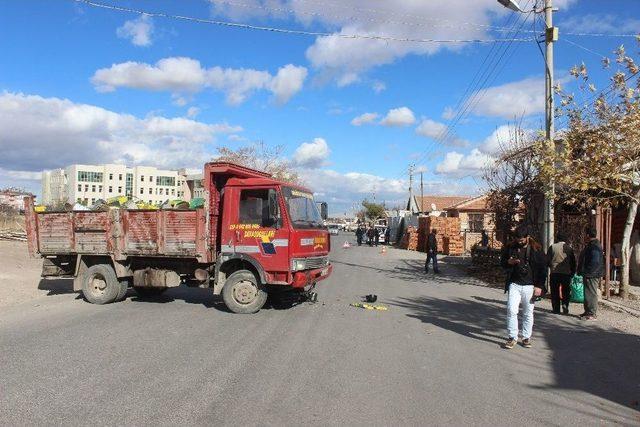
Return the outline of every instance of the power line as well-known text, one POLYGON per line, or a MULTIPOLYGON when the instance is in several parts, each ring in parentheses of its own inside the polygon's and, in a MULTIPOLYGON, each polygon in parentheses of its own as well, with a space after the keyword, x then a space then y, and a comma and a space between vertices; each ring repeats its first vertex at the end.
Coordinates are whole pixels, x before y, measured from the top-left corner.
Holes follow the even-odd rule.
POLYGON ((154 17, 167 18, 205 24, 260 31, 297 35, 314 36, 314 37, 323 36, 327 37, 331 36, 346 39, 355 39, 374 40, 398 42, 423 43, 501 43, 526 42, 530 40, 525 38, 521 39, 444 39, 422 38, 398 37, 370 34, 350 34, 300 30, 264 26, 226 21, 206 19, 180 15, 174 15, 161 12, 153 12, 125 7, 110 5, 89 0, 71 0, 73 1, 97 8, 101 8, 114 11, 132 13, 154 17))

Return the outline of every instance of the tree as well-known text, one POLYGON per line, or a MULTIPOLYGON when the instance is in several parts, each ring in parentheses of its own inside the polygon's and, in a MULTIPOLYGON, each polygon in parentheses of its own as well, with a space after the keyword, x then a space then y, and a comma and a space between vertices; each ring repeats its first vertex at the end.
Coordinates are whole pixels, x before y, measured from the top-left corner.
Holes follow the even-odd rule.
POLYGON ((555 150, 542 143, 536 144, 535 148, 539 171, 543 180, 555 180, 558 189, 566 194, 567 201, 574 204, 590 207, 598 205, 605 207, 627 206, 627 218, 623 232, 620 293, 623 298, 628 296, 630 251, 630 239, 640 200, 640 81, 636 79, 634 87, 632 80, 640 71, 633 58, 627 55, 626 49, 622 46, 615 50, 616 59, 613 68, 609 59, 603 59, 603 67, 611 72, 609 88, 599 92, 590 80, 588 69, 584 63, 571 69, 571 75, 579 82, 580 96, 564 91, 559 86, 555 89, 563 99, 557 115, 568 119, 567 129, 562 133, 562 140, 555 150), (585 92, 592 95, 585 97, 585 92))
POLYGON ((499 141, 499 149, 495 160, 485 171, 483 178, 488 187, 487 203, 491 211, 495 213, 495 226, 500 235, 501 242, 505 243, 507 233, 514 228, 521 220, 522 212, 526 215, 524 222, 532 228, 532 234, 538 235, 542 227, 543 194, 541 190, 543 186, 539 178, 534 153, 532 149, 533 141, 537 136, 523 130, 519 122, 511 126, 507 141, 499 141))
POLYGON ((362 201, 363 213, 366 218, 370 220, 375 220, 380 218, 384 218, 386 216, 385 212, 385 208, 383 205, 370 202, 366 199, 362 201))
POLYGON ((294 169, 289 161, 282 157, 285 146, 281 145, 277 145, 272 147, 267 146, 262 140, 257 142, 237 149, 226 147, 217 147, 218 156, 214 161, 225 161, 260 170, 268 173, 278 180, 301 184, 301 179, 297 171, 294 169))

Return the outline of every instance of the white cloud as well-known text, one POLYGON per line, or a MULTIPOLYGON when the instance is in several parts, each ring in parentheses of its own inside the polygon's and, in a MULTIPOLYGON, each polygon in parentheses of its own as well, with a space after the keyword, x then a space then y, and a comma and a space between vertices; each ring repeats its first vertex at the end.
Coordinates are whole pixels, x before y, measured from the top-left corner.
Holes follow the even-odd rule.
POLYGON ((431 138, 437 138, 443 136, 447 129, 447 125, 428 119, 423 119, 419 126, 416 129, 416 133, 419 135, 431 138))
POLYGON ((186 114, 188 118, 194 118, 200 113, 200 109, 198 107, 194 107, 192 106, 187 110, 187 114, 186 114))
POLYGON ((307 68, 290 64, 289 64, 277 70, 279 71, 269 84, 269 88, 274 95, 276 100, 279 104, 283 104, 289 101, 292 96, 293 96, 301 90, 308 73, 307 68))
POLYGON ((380 122, 381 125, 386 126, 406 126, 414 124, 416 120, 413 112, 407 107, 400 107, 393 109, 389 110, 387 114, 380 122))
POLYGON ((139 62, 127 62, 114 64, 110 67, 97 70, 91 79, 97 90, 103 92, 109 92, 123 87, 156 91, 171 91, 179 102, 183 97, 177 94, 198 92, 208 88, 225 93, 227 102, 232 105, 242 104, 256 90, 267 90, 272 93, 276 102, 280 104, 286 103, 291 97, 300 91, 307 76, 307 69, 289 64, 280 68, 274 77, 267 71, 214 67, 208 69, 201 66, 199 61, 185 57, 168 57, 160 60, 153 65, 139 62))
POLYGON ((372 86, 372 88, 376 94, 378 94, 383 91, 386 90, 386 84, 383 82, 379 81, 375 81, 372 86))
POLYGON ((34 171, 63 167, 75 163, 96 163, 115 162, 131 164, 149 164, 161 167, 200 167, 203 162, 211 158, 208 147, 216 140, 216 134, 240 132, 242 128, 224 123, 214 124, 205 123, 185 118, 169 118, 153 115, 142 118, 115 112, 91 105, 75 103, 66 99, 44 97, 6 92, 0 95, 0 153, 0 167, 11 170, 34 171))
POLYGON ((375 122, 375 120, 380 116, 376 113, 364 113, 354 118, 351 122, 352 125, 356 126, 360 126, 364 124, 370 124, 375 122))
POLYGON ((450 120, 454 118, 455 116, 455 111, 450 107, 445 107, 445 108, 442 114, 442 118, 446 120, 450 120))
POLYGON ((316 138, 311 142, 303 143, 295 150, 293 157, 293 161, 296 166, 310 168, 319 168, 325 164, 330 154, 329 146, 323 138, 316 138))
POLYGON ((473 149, 469 154, 465 155, 454 151, 446 153, 444 158, 436 167, 436 173, 453 177, 477 176, 483 173, 484 170, 493 163, 494 159, 490 156, 483 153, 477 149, 473 149))
POLYGON ((535 131, 531 129, 523 128, 516 130, 513 125, 501 125, 494 130, 491 135, 487 137, 479 148, 483 152, 490 155, 495 155, 515 144, 519 140, 527 138, 531 138, 535 135, 535 131))
POLYGON ((152 18, 147 15, 141 15, 139 18, 126 21, 121 27, 117 28, 116 33, 118 37, 123 38, 130 39, 133 45, 146 47, 152 44, 151 36, 154 28, 152 18))
POLYGON ((473 109, 474 113, 479 116, 500 117, 507 119, 512 119, 527 116, 544 112, 544 80, 541 78, 528 78, 523 80, 489 88, 473 109))
POLYGON ((627 17, 618 16, 610 14, 588 14, 580 16, 572 16, 567 19, 561 21, 563 32, 598 33, 616 34, 625 33, 638 33, 640 30, 640 19, 627 17))

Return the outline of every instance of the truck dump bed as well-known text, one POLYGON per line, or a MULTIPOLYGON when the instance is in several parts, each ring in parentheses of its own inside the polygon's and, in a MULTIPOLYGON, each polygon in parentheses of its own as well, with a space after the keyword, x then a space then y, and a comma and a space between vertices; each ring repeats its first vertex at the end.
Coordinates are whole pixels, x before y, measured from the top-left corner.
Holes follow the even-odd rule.
POLYGON ((187 210, 139 210, 111 209, 107 211, 37 212, 33 210, 33 199, 27 198, 25 202, 26 221, 29 250, 32 255, 90 254, 95 255, 113 255, 115 259, 124 259, 129 256, 164 256, 197 258, 202 262, 207 262, 206 216, 205 209, 187 210))

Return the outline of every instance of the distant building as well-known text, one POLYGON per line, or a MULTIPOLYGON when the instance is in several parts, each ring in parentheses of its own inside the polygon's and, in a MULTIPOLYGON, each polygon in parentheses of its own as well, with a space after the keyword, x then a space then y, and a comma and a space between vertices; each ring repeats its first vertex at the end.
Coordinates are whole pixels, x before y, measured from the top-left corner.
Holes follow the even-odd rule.
POLYGON ((30 193, 13 189, 9 189, 5 190, 0 190, 0 205, 8 206, 13 209, 20 211, 24 211, 24 197, 29 196, 34 196, 30 193))
POLYGON ((470 199, 470 196, 437 196, 427 195, 423 197, 414 195, 409 200, 407 204, 407 209, 413 214, 418 214, 434 216, 446 216, 447 207, 449 207, 470 199))
POLYGON ((158 204, 170 199, 178 199, 191 200, 187 191, 187 177, 174 170, 164 170, 146 166, 137 166, 130 169, 124 165, 109 164, 101 165, 89 165, 73 164, 64 169, 42 172, 42 203, 46 205, 61 202, 91 204, 100 199, 106 200, 119 196, 129 196, 147 203, 158 204))

